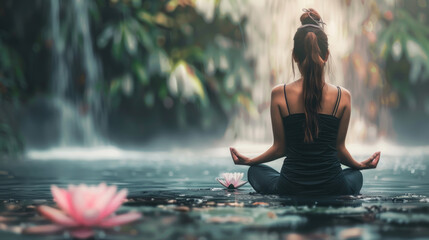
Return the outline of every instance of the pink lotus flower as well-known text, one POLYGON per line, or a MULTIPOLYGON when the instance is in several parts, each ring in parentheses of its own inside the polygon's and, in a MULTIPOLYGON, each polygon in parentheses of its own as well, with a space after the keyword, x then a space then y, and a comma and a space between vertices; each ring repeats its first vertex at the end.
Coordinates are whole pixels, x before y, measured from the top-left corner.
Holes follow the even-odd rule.
POLYGON ((56 224, 29 227, 25 229, 24 233, 35 234, 51 233, 68 230, 73 237, 83 239, 93 236, 95 228, 109 228, 129 223, 141 218, 141 214, 136 212, 131 212, 120 215, 114 215, 114 212, 121 206, 127 195, 127 190, 123 189, 117 193, 117 186, 110 186, 102 183, 97 186, 89 186, 82 184, 78 186, 70 185, 67 190, 59 188, 55 185, 51 186, 51 191, 55 201, 61 210, 47 206, 42 206, 38 207, 38 211, 44 216, 56 224))
POLYGON ((216 178, 217 181, 224 186, 229 189, 236 189, 244 185, 248 181, 244 181, 240 180, 243 178, 243 173, 233 172, 235 173, 224 173, 222 174, 223 178, 216 178))

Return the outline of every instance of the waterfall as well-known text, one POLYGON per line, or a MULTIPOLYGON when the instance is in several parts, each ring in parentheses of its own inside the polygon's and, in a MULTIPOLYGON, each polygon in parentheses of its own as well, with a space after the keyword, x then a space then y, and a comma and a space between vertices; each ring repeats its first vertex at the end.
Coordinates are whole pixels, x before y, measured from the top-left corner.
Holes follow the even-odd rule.
POLYGON ((101 78, 100 64, 94 53, 90 31, 90 20, 88 14, 88 5, 91 1, 79 0, 68 1, 50 0, 51 10, 50 22, 52 37, 52 77, 53 103, 59 114, 59 123, 58 127, 59 135, 59 146, 63 147, 70 146, 91 146, 103 144, 99 131, 103 121, 103 109, 101 105, 101 97, 99 92, 95 88, 97 83, 101 78), (83 75, 79 77, 84 90, 77 91, 76 82, 77 76, 75 75, 74 69, 82 69, 83 75), (62 7, 67 11, 61 12, 62 7))

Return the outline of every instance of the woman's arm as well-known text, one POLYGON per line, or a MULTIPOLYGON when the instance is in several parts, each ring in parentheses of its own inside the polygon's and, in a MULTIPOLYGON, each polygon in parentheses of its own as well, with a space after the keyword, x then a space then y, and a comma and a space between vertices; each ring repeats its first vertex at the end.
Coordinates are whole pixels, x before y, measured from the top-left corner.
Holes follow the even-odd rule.
POLYGON ((342 89, 343 95, 341 101, 341 105, 343 105, 343 111, 340 120, 339 130, 337 140, 337 150, 339 159, 341 163, 349 167, 357 169, 365 169, 376 168, 380 158, 380 152, 377 152, 367 159, 361 162, 357 162, 350 154, 347 149, 345 145, 345 141, 348 129, 350 119, 351 111, 351 96, 349 91, 342 89))
POLYGON ((235 164, 240 165, 254 165, 267 162, 272 161, 281 157, 285 155, 285 141, 284 130, 280 108, 281 100, 284 100, 283 85, 274 88, 271 93, 271 103, 270 107, 273 137, 274 138, 272 146, 267 150, 263 153, 257 157, 251 158, 246 157, 239 153, 236 149, 230 148, 231 155, 233 159, 235 164))

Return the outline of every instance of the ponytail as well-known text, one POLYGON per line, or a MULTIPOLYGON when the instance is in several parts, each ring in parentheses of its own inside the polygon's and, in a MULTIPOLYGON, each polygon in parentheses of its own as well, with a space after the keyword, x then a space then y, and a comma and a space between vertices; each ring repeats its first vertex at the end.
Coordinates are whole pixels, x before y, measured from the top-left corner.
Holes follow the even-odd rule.
POLYGON ((328 40, 322 26, 324 24, 318 12, 311 8, 309 9, 305 9, 300 19, 302 26, 299 27, 294 37, 294 46, 292 54, 292 58, 298 64, 299 70, 303 78, 304 112, 305 110, 304 139, 304 143, 312 143, 318 136, 319 131, 318 118, 318 113, 321 107, 322 91, 324 84, 324 80, 323 76, 325 63, 324 58, 328 56, 329 52, 328 47, 328 40))
POLYGON ((324 84, 323 77, 324 61, 321 57, 321 53, 316 34, 313 32, 308 32, 304 39, 304 47, 306 55, 301 67, 302 67, 303 79, 303 88, 305 111, 305 129, 304 142, 309 143, 313 142, 318 136, 319 129, 318 122, 318 112, 321 107, 322 91, 324 84))

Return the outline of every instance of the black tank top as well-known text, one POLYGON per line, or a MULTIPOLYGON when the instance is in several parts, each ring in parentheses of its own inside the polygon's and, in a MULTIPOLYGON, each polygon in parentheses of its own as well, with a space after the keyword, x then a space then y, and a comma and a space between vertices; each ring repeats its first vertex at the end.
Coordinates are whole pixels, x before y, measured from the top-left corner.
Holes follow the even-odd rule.
POLYGON ((341 88, 337 86, 338 90, 337 100, 331 115, 327 114, 318 114, 319 133, 312 143, 304 143, 304 135, 305 113, 291 113, 288 105, 285 87, 284 85, 284 95, 289 115, 283 118, 284 129, 285 133, 286 151, 286 158, 283 165, 281 175, 290 182, 302 186, 306 186, 310 188, 314 187, 316 192, 319 190, 324 193, 324 189, 316 189, 320 186, 333 186, 327 183, 341 182, 343 179, 342 171, 340 162, 337 156, 337 151, 336 147, 339 124, 340 120, 336 116, 341 98, 341 88))

